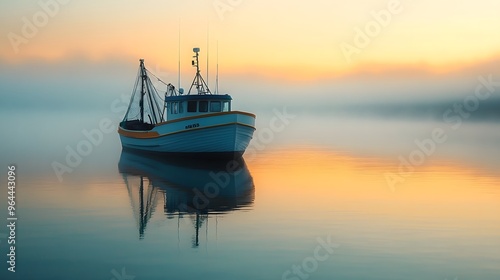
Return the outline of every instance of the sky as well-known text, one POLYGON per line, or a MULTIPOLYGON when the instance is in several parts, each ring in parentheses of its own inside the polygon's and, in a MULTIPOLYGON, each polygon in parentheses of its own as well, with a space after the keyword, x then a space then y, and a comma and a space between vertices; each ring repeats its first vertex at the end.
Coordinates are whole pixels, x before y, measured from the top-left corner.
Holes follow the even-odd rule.
MULTIPOLYGON (((81 75, 103 71, 111 78, 120 76, 122 81, 133 80, 140 58, 144 58, 148 68, 169 82, 177 83, 179 55, 180 51, 182 85, 187 87, 194 73, 191 65, 192 47, 201 47, 201 67, 210 84, 214 82, 218 61, 221 78, 225 79, 228 90, 251 86, 271 89, 278 84, 287 84, 292 93, 298 95, 306 89, 316 92, 324 92, 333 88, 337 91, 366 92, 368 87, 374 94, 387 92, 386 86, 396 92, 408 86, 404 81, 433 88, 430 92, 449 92, 462 87, 464 83, 474 84, 478 74, 497 74, 500 57, 500 36, 498 36, 500 1, 490 0, 444 0, 440 1, 384 0, 339 1, 335 0, 295 1, 232 0, 124 1, 41 0, 37 1, 0 1, 0 70, 5 81, 18 81, 8 75, 25 74, 34 79, 47 80, 43 72, 56 73, 62 78, 74 79, 75 73, 81 75), (360 81, 364 84, 362 88, 353 90, 360 81), (65 69, 59 74, 56 68, 65 69)), ((2 90, 15 88, 4 83, 2 90)))

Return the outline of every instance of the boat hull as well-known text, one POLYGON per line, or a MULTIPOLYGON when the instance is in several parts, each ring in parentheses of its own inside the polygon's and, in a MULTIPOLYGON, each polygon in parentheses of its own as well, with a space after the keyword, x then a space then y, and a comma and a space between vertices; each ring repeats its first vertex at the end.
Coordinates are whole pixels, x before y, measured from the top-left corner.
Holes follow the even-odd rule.
POLYGON ((125 129, 120 126, 119 133, 123 149, 138 150, 155 154, 162 153, 197 156, 216 157, 222 156, 226 157, 235 157, 243 155, 251 140, 255 129, 255 116, 244 112, 231 112, 227 113, 212 114, 191 118, 176 120, 159 124, 151 130, 145 131, 134 131, 125 129))

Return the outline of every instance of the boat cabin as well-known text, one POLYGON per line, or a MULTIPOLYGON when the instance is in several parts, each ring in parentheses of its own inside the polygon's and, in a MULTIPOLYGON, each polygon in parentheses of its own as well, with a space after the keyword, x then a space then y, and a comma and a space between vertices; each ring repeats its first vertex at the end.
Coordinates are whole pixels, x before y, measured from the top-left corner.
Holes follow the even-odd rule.
POLYGON ((167 115, 167 121, 188 117, 223 112, 227 112, 231 111, 231 103, 232 99, 230 95, 226 94, 225 95, 204 94, 200 95, 183 95, 169 96, 165 98, 165 104, 167 115))
POLYGON ((196 67, 196 75, 186 96, 184 93, 184 89, 181 88, 177 91, 173 85, 169 84, 167 86, 167 91, 165 95, 165 104, 167 121, 189 117, 231 111, 231 96, 227 94, 212 94, 207 84, 201 75, 199 67, 199 48, 193 48, 194 55, 192 63, 193 67, 196 67), (196 90, 197 94, 190 94, 196 90))

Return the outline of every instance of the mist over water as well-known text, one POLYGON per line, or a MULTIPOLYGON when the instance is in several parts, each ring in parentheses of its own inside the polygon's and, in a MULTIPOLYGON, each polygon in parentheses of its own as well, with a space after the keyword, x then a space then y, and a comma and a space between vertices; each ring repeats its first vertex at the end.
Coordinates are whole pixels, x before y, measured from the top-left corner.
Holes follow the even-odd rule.
MULTIPOLYGON (((263 77, 227 72, 221 69, 219 88, 220 93, 228 93, 238 100, 234 105, 236 109, 268 112, 276 106, 288 106, 314 113, 349 113, 355 116, 371 115, 419 117, 438 116, 455 103, 463 103, 468 96, 474 96, 480 77, 497 83, 498 69, 488 63, 466 71, 448 74, 408 73, 407 75, 388 72, 384 74, 360 74, 344 77, 321 78, 315 81, 291 81, 279 78, 273 80, 263 77)), ((78 111, 89 112, 97 110, 111 112, 113 101, 130 96, 138 68, 138 61, 119 60, 96 62, 76 58, 62 62, 48 64, 41 61, 12 64, 2 62, 5 66, 0 69, 0 106, 1 110, 18 110, 78 111)), ((480 100, 479 109, 474 112, 472 118, 498 118, 498 110, 500 94, 497 90, 484 100, 480 100)), ((154 61, 146 62, 146 67, 164 81, 177 86, 177 72, 169 69, 174 65, 160 65, 154 61)), ((190 69, 183 69, 181 86, 188 90, 194 72, 190 69)), ((160 93, 167 89, 163 83, 153 78, 153 83, 160 93)), ((213 74, 208 82, 213 91, 216 86, 213 74)))
MULTIPOLYGON (((137 65, 125 63, 121 68, 92 65, 54 67, 31 72, 34 83, 23 83, 20 75, 26 68, 1 69, 0 97, 2 141, 0 165, 16 164, 18 170, 19 246, 18 272, 14 275, 1 271, 2 279, 100 279, 110 279, 124 272, 139 279, 286 279, 294 265, 302 266, 321 244, 330 240, 335 245, 324 261, 316 260, 317 268, 304 270, 313 279, 498 279, 500 272, 496 265, 500 260, 499 172, 500 160, 500 88, 466 117, 453 110, 473 93, 477 82, 472 79, 458 92, 452 84, 446 89, 435 87, 434 92, 444 91, 439 98, 412 88, 410 95, 400 86, 393 87, 377 82, 361 84, 357 81, 346 84, 310 88, 303 85, 263 84, 252 87, 248 84, 228 82, 224 90, 233 96, 233 109, 257 114, 257 131, 238 173, 228 175, 230 186, 200 209, 194 207, 206 185, 226 177, 221 164, 159 160, 123 153, 116 129, 125 112, 137 65), (87 155, 80 155, 79 164, 70 165, 80 144, 98 134, 103 135, 87 155), (286 126, 267 135, 274 117, 288 115, 286 126), (447 136, 441 144, 433 141, 433 132, 438 128, 447 136), (59 179, 53 167, 54 161, 69 168, 59 179), (407 165, 416 151, 424 155, 422 164, 407 165), (103 132, 99 124, 104 120, 112 121, 112 132, 103 132), (387 173, 400 178, 394 186, 387 182, 387 173), (442 116, 451 109, 447 119, 442 116)), ((6 200, 1 199, 0 208, 6 210, 6 200)), ((6 212, 1 210, 0 218, 5 219, 6 212)), ((0 246, 3 255, 5 245, 3 241, 0 246)), ((433 81, 424 87, 432 88, 433 81)))

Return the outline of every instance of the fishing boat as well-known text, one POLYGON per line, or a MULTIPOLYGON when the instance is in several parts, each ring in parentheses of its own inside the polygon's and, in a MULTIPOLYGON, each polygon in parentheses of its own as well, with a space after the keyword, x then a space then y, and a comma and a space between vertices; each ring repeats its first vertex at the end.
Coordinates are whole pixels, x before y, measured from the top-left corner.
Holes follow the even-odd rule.
POLYGON ((154 74, 147 70, 142 59, 129 106, 124 118, 120 124, 118 130, 123 149, 139 150, 147 153, 162 154, 187 155, 197 157, 241 157, 247 148, 255 130, 255 114, 232 110, 232 97, 227 94, 212 93, 200 72, 199 61, 200 48, 193 48, 194 54, 192 64, 196 69, 195 76, 187 95, 182 88, 177 89, 169 82, 163 100, 148 76, 154 74))

